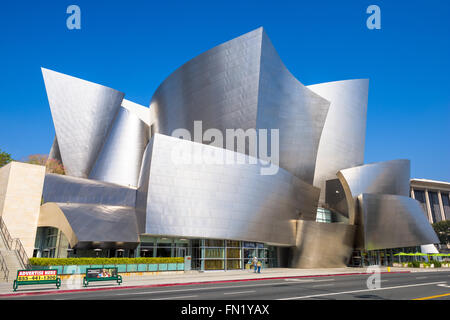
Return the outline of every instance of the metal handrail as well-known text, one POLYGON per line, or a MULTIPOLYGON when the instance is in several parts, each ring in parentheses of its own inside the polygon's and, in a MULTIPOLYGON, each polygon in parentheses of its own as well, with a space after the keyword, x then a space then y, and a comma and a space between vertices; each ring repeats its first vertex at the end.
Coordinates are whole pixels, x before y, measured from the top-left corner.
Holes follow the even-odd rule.
POLYGON ((6 245, 8 248, 8 250, 15 250, 21 263, 23 268, 28 269, 28 258, 24 248, 19 238, 17 238, 13 239, 10 234, 1 216, 0 217, 0 229, 3 237, 4 237, 6 245))
POLYGON ((16 238, 15 240, 14 251, 15 249, 20 259, 22 263, 22 264, 25 269, 28 269, 29 266, 28 261, 28 257, 24 248, 19 238, 16 238))
POLYGON ((6 245, 9 251, 10 250, 11 250, 13 239, 10 234, 1 216, 0 217, 0 229, 3 236, 5 240, 6 245))
POLYGON ((9 271, 6 264, 5 260, 3 256, 0 251, 0 268, 2 272, 3 270, 4 275, 4 279, 7 281, 8 281, 9 271))

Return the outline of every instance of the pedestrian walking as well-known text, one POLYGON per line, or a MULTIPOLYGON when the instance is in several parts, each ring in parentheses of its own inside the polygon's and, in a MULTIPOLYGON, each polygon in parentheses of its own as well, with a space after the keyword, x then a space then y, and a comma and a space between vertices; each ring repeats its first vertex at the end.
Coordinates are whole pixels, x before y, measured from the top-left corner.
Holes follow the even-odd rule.
POLYGON ((255 255, 253 259, 252 258, 252 263, 254 267, 254 273, 258 272, 257 271, 257 267, 258 259, 255 255))
POLYGON ((258 261, 257 264, 257 272, 260 273, 261 273, 262 262, 260 261, 258 261))

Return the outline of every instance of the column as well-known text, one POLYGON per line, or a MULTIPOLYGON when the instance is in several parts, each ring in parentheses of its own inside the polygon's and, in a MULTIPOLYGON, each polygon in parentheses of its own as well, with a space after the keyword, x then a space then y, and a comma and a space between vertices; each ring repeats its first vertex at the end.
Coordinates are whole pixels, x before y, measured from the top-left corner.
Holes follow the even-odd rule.
POLYGON ((429 198, 428 189, 425 189, 425 197, 427 210, 429 222, 432 224, 434 223, 433 219, 432 219, 430 203, 429 198))
POLYGON ((447 220, 445 219, 445 215, 442 199, 441 192, 442 191, 438 190, 438 198, 440 210, 442 222, 443 221, 447 220))

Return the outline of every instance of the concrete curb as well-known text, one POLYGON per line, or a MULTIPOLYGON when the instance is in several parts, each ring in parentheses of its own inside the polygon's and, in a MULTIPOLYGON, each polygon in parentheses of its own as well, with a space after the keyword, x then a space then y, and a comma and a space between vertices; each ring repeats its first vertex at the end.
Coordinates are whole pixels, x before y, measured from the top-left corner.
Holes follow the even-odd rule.
MULTIPOLYGON (((119 290, 142 288, 161 287, 175 286, 192 285, 201 284, 224 283, 256 281, 271 280, 284 279, 303 278, 328 277, 358 275, 369 275, 374 273, 360 272, 354 272, 352 273, 326 274, 320 275, 291 276, 284 276, 260 278, 241 279, 225 280, 213 280, 189 282, 168 283, 144 285, 122 286, 98 288, 73 289, 67 290, 55 290, 35 292, 22 292, 6 294, 0 294, 0 298, 10 297, 27 296, 39 295, 58 294, 80 292, 92 292, 96 291, 119 290)), ((394 271, 390 272, 380 272, 380 274, 388 274, 411 273, 410 271, 394 271)))

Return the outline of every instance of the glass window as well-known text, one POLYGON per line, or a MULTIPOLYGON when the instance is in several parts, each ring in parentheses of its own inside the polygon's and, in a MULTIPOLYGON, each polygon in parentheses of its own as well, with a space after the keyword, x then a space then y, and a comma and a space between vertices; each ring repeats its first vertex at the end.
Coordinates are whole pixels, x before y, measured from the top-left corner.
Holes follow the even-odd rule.
POLYGON ((158 245, 157 252, 157 257, 171 257, 171 247, 159 247, 158 245))
POLYGON ((224 260, 205 260, 204 263, 204 269, 207 270, 223 270, 224 268, 224 260))
POLYGON ((227 259, 240 259, 241 257, 241 249, 239 248, 227 248, 227 259))
POLYGON ((249 248, 254 248, 256 247, 256 243, 252 242, 244 242, 244 247, 249 248))
POLYGON ((207 248, 209 249, 204 249, 205 257, 206 258, 223 258, 224 256, 224 249, 222 248, 210 248, 212 249, 207 248))
POLYGON ((227 247, 238 247, 236 248, 240 247, 240 241, 235 241, 227 240, 227 247))
POLYGON ((416 200, 420 202, 423 210, 423 212, 427 219, 428 220, 427 208, 426 203, 425 196, 425 192, 422 190, 414 190, 414 195, 416 200))
POLYGON ((241 269, 241 260, 227 260, 227 270, 241 269))
POLYGON ((432 215, 433 223, 441 221, 441 216, 439 204, 438 195, 436 192, 428 192, 430 204, 431 213, 432 215))
POLYGON ((224 241, 222 240, 218 240, 206 239, 205 242, 205 247, 223 247, 224 245, 224 241))
POLYGON ((450 220, 450 206, 449 193, 441 193, 442 201, 444 210, 445 218, 446 220, 450 220))

